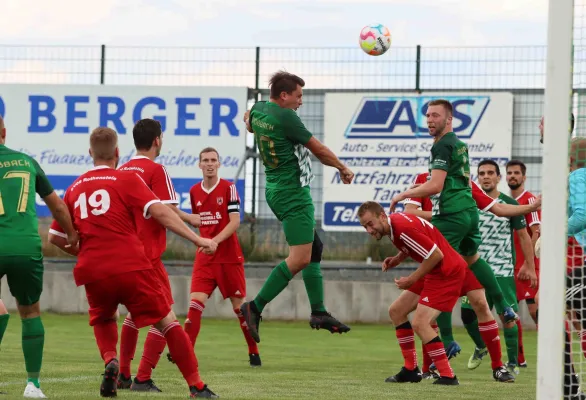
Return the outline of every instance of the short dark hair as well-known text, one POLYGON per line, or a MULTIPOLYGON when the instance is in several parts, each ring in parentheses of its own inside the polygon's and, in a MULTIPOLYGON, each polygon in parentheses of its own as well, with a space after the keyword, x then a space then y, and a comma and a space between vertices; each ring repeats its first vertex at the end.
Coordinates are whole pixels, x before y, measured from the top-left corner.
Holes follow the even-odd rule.
POLYGON ((205 153, 211 152, 215 152, 218 158, 219 158, 219 154, 217 150, 215 148, 211 147, 207 147, 203 149, 202 149, 199 154, 199 159, 201 159, 202 154, 205 153))
POLYGON ((378 202, 372 201, 367 201, 360 206, 357 213, 358 217, 362 217, 365 213, 370 211, 371 212, 377 217, 384 213, 384 209, 378 202))
POLYGON ((135 125, 133 129, 133 133, 134 143, 137 150, 149 150, 152 146, 153 141, 158 137, 162 136, 162 130, 161 125, 159 121, 152 119, 146 118, 138 121, 135 125))
POLYGON ((282 92, 290 94, 296 89, 298 85, 304 87, 306 82, 298 76, 284 71, 279 71, 272 75, 269 82, 270 92, 270 97, 275 99, 279 97, 282 92))
POLYGON ((508 172, 508 168, 512 166, 519 166, 521 170, 522 175, 525 176, 526 174, 526 170, 527 170, 526 166, 522 161, 518 160, 510 160, 506 165, 506 169, 508 172))
POLYGON ((491 165, 494 166, 497 174, 499 176, 501 175, 499 166, 494 160, 488 159, 483 159, 478 165, 478 170, 479 170, 481 166, 487 165, 491 165))
POLYGON ((428 103, 428 107, 430 106, 434 106, 439 105, 443 106, 449 114, 449 115, 453 115, 453 107, 450 101, 443 99, 437 99, 433 100, 428 103))

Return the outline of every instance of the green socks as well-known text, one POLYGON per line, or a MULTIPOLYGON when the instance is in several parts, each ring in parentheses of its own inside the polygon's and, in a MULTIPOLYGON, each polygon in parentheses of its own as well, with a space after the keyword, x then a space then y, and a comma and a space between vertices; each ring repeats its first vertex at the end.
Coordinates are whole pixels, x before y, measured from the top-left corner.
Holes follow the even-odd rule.
POLYGON ((259 313, 262 312, 265 306, 277 296, 281 292, 286 288, 289 282, 293 277, 285 261, 283 261, 275 267, 265 282, 263 286, 254 300, 254 303, 259 313))
POLYGON ((497 314, 502 314, 505 308, 511 306, 506 304, 500 287, 496 279, 493 271, 490 265, 480 257, 476 262, 469 267, 485 289, 486 297, 493 300, 497 314))
POLYGON ((469 335, 472 339, 475 344, 476 348, 481 349, 487 348, 480 334, 479 329, 478 320, 475 318, 473 322, 464 325, 469 335))
POLYGON ((25 361, 26 369, 28 376, 27 382, 32 382, 37 388, 40 387, 39 379, 43 355, 44 339, 45 331, 40 317, 34 317, 36 318, 22 319, 22 347, 25 361))
POLYGON ((504 333, 505 341, 507 349, 508 363, 512 364, 517 365, 518 355, 518 328, 515 323, 512 328, 504 328, 504 333))
POLYGON ((320 263, 315 262, 311 262, 306 268, 302 270, 302 276, 308 296, 312 312, 325 312, 326 310, 324 303, 324 291, 323 278, 320 267, 320 263))
POLYGON ((440 335, 444 348, 447 348, 454 340, 452 329, 452 312, 441 312, 436 321, 439 329, 440 335))
POLYGON ((7 327, 10 315, 11 314, 2 314, 4 315, 0 315, 0 345, 7 327))

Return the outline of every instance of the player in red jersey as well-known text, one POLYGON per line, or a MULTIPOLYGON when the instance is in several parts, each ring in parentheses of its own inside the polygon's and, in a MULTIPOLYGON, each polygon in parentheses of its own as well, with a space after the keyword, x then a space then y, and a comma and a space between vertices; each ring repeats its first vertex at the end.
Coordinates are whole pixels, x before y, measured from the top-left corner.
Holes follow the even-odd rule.
POLYGON ((207 146, 199 154, 199 165, 203 174, 203 180, 192 187, 190 191, 190 197, 193 214, 199 215, 201 222, 199 230, 202 237, 213 239, 218 245, 218 250, 212 255, 198 253, 194 262, 190 295, 190 305, 184 328, 194 346, 200 330, 202 314, 207 301, 217 286, 224 299, 229 298, 234 312, 239 320, 241 329, 248 346, 249 364, 254 367, 262 366, 257 344, 248 331, 241 309, 246 295, 246 285, 244 267, 244 259, 236 231, 240 224, 240 200, 235 186, 232 182, 219 178, 218 171, 220 167, 219 154, 216 149, 207 146))
MULTIPOLYGON (((84 286, 89 306, 90 326, 93 326, 97 344, 105 364, 105 370, 100 390, 102 397, 113 397, 117 395, 117 380, 119 373, 119 364, 116 351, 118 334, 116 320, 118 305, 123 304, 133 316, 133 321, 138 328, 153 325, 163 334, 178 366, 189 386, 191 397, 218 398, 200 378, 195 355, 187 337, 172 311, 160 280, 153 278, 154 269, 138 234, 136 221, 140 218, 153 218, 167 228, 209 252, 215 251, 217 246, 212 240, 200 238, 185 225, 176 214, 164 206, 136 173, 116 170, 119 157, 116 132, 109 128, 101 127, 95 129, 90 136, 90 154, 94 161, 95 167, 81 176, 67 189, 64 198, 80 237, 80 244, 77 263, 74 269, 74 278, 77 285, 84 286)), ((51 242, 66 251, 64 234, 59 224, 54 221, 51 227, 51 242)))
POLYGON ((402 213, 393 213, 388 217, 379 203, 369 201, 361 205, 358 211, 359 221, 369 234, 379 240, 384 236, 388 236, 399 251, 398 255, 384 259, 383 270, 395 267, 408 257, 420 263, 419 268, 407 277, 395 279, 396 285, 401 289, 405 290, 390 307, 389 312, 396 329, 396 333, 402 352, 405 364, 399 373, 394 376, 387 378, 386 382, 419 382, 422 378, 417 362, 414 337, 413 332, 417 333, 423 343, 425 352, 437 367, 440 377, 435 380, 434 384, 457 385, 458 381, 451 368, 442 342, 431 324, 442 312, 451 312, 459 297, 466 295, 478 316, 480 331, 491 356, 494 379, 501 382, 511 382, 515 379, 506 369, 502 363, 499 331, 498 325, 488 307, 483 288, 467 265, 466 261, 453 249, 442 234, 428 221, 420 217, 402 213), (412 323, 406 317, 413 309, 413 299, 416 305, 412 323), (421 282, 418 293, 414 293, 412 287, 421 282))
MULTIPOLYGON (((537 315, 537 305, 535 301, 535 297, 538 291, 538 285, 532 288, 528 281, 518 279, 518 272, 525 263, 524 253, 521 250, 521 245, 516 231, 514 234, 514 241, 516 258, 515 271, 515 280, 518 302, 525 300, 530 314, 536 325, 538 324, 537 315)), ((526 167, 524 163, 518 160, 512 160, 507 163, 506 169, 507 175, 507 183, 511 191, 511 195, 519 204, 524 205, 534 204, 536 201, 536 197, 525 189, 526 171, 526 167)), ((540 209, 525 215, 527 230, 532 239, 534 245, 540 235, 541 217, 540 209)), ((524 354, 524 348, 522 338, 522 325, 520 320, 517 321, 518 331, 518 361, 519 367, 526 368, 527 364, 524 354)), ((539 279, 539 259, 535 256, 534 261, 537 278, 539 279)))
MULTIPOLYGON (((139 175, 160 201, 180 216, 183 221, 197 227, 199 223, 199 217, 182 211, 177 207, 179 200, 171 179, 164 166, 154 161, 160 154, 162 147, 162 130, 159 121, 152 119, 142 119, 137 122, 133 129, 133 137, 137 155, 118 168, 121 170, 134 172, 139 175)), ((123 323, 121 334, 120 353, 120 375, 117 388, 135 391, 162 392, 151 379, 152 371, 156 366, 166 345, 166 341, 159 330, 153 327, 148 332, 144 345, 144 349, 136 376, 132 381, 131 376, 131 362, 135 354, 138 337, 138 330, 132 319, 132 314, 128 313, 123 323)), ((137 219, 139 236, 144 244, 145 250, 154 268, 154 276, 161 282, 165 296, 169 304, 174 304, 169 278, 161 258, 166 249, 166 228, 154 219, 137 219)))

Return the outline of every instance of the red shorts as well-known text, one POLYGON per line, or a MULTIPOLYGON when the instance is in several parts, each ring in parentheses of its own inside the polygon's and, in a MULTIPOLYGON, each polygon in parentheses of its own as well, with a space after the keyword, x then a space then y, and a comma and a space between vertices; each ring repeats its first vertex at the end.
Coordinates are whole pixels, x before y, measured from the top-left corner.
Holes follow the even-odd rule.
POLYGON ((570 236, 567 243, 567 274, 570 275, 573 269, 577 267, 582 267, 584 264, 584 252, 582 246, 578 243, 574 237, 570 236))
POLYGON ((112 276, 108 278, 86 284, 85 287, 86 295, 89 305, 90 327, 103 321, 111 319, 115 314, 120 303, 128 309, 137 328, 154 325, 160 321, 170 313, 171 307, 164 298, 164 291, 158 279, 152 279, 153 269, 128 272, 112 276))
MULTIPOLYGON (((535 299, 537 293, 539 289, 539 285, 535 288, 530 288, 530 280, 519 280, 517 277, 519 271, 517 269, 515 272, 515 280, 517 301, 519 302, 530 299, 535 299)), ((536 272, 538 279, 539 284, 539 269, 537 269, 536 272)))
POLYGON ((410 287, 407 290, 417 295, 421 295, 421 291, 422 293, 424 287, 425 277, 417 281, 410 287))
POLYGON ((169 305, 173 305, 174 303, 171 287, 168 274, 164 265, 160 259, 158 259, 152 262, 154 269, 154 274, 160 282, 163 290, 163 294, 169 305))
POLYGON ((472 290, 484 289, 468 267, 463 267, 460 271, 449 276, 439 274, 427 275, 420 296, 419 304, 421 304, 442 312, 451 312, 460 297, 465 295, 472 290))
POLYGON ((246 284, 243 263, 211 263, 207 264, 199 263, 196 261, 193 268, 191 287, 190 293, 201 292, 211 296, 216 287, 218 287, 224 299, 231 297, 246 298, 246 284))

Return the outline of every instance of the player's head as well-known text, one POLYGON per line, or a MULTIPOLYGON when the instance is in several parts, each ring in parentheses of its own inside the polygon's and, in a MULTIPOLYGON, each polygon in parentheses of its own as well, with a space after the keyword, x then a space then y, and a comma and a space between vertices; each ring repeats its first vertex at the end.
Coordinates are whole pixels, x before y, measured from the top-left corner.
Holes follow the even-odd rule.
POLYGON ((148 151, 152 149, 156 149, 156 156, 159 156, 162 148, 162 134, 163 136, 161 125, 159 121, 152 119, 146 118, 138 121, 133 128, 133 135, 135 147, 139 151, 148 151))
POLYGON ((427 123, 430 135, 434 137, 439 136, 452 131, 453 106, 448 100, 440 99, 429 101, 426 113, 427 123))
POLYGON ((269 82, 270 92, 270 98, 282 107, 297 110, 302 104, 303 88, 305 84, 304 80, 298 76, 284 71, 279 71, 272 75, 269 82))
POLYGON ((510 189, 514 190, 518 189, 524 185, 526 178, 526 165, 522 162, 518 160, 510 160, 506 166, 506 175, 507 183, 510 189))
POLYGON ((199 166, 202 171, 204 177, 213 178, 217 176, 219 167, 220 167, 219 154, 217 150, 211 147, 206 147, 200 151, 199 158, 199 166))
POLYGON ((478 177, 479 183, 482 188, 485 192, 489 193, 495 190, 501 178, 500 169, 498 165, 494 160, 486 159, 481 161, 478 165, 478 177))
POLYGON ((119 159, 118 140, 117 134, 113 129, 106 127, 99 127, 94 129, 90 135, 90 148, 89 152, 95 164, 108 163, 106 164, 114 163, 116 167, 119 159))
MULTIPOLYGON (((544 144, 543 143, 544 137, 544 117, 542 116, 540 120, 539 128, 540 134, 540 143, 544 144)), ((572 112, 570 119, 570 136, 572 135, 575 125, 575 117, 573 113, 572 112)))
POLYGON ((571 140, 571 143, 569 152, 570 164, 570 170, 573 171, 577 169, 586 167, 586 137, 576 137, 571 140))
POLYGON ((367 201, 360 206, 358 210, 358 216, 360 223, 366 230, 368 234, 379 240, 384 236, 388 235, 390 231, 390 227, 388 221, 387 216, 383 208, 379 203, 372 201, 367 201))
POLYGON ((6 130, 2 116, 0 116, 0 144, 5 144, 6 136, 6 130))

